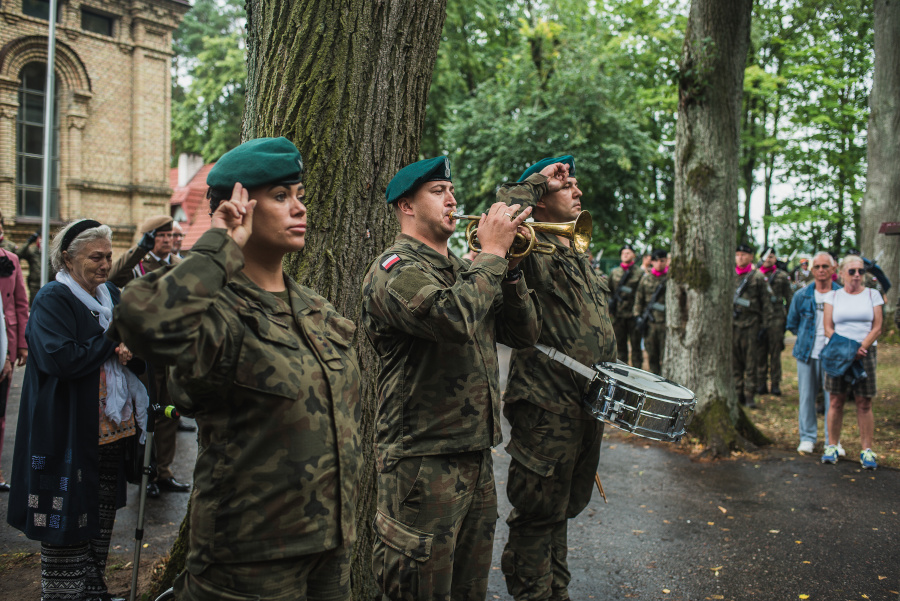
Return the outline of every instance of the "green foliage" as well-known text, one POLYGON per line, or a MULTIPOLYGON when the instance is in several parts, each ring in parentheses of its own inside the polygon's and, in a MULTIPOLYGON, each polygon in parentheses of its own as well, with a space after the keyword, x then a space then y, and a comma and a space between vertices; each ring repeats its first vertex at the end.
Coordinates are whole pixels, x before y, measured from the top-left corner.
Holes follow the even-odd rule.
POLYGON ((782 253, 820 248, 843 249, 857 244, 860 205, 865 181, 865 141, 868 118, 868 93, 871 83, 873 58, 873 29, 870 3, 856 0, 838 3, 825 0, 758 0, 755 9, 748 66, 746 72, 742 140, 742 175, 745 192, 761 184, 790 184, 794 192, 765 208, 764 225, 767 238, 770 225, 778 226, 782 253))
MULTIPOLYGON (((468 29, 461 27, 463 7, 451 6, 433 82, 427 126, 438 128, 425 133, 432 145, 422 147, 427 156, 445 151, 452 159, 458 199, 470 213, 491 204, 499 183, 517 179, 529 164, 548 155, 573 154, 576 158, 578 184, 584 192, 583 207, 593 213, 595 228, 592 252, 604 249, 610 257, 624 240, 650 246, 668 246, 672 231, 673 161, 669 148, 674 137, 675 90, 669 77, 675 70, 683 20, 674 13, 675 2, 618 0, 587 6, 580 2, 562 1, 540 3, 504 3, 493 21, 482 14, 468 20, 468 29), (439 104, 436 90, 450 81, 475 82, 474 86, 456 87, 455 101, 439 104), (469 41, 462 64, 450 53, 462 43, 464 30, 469 41), (474 64, 494 66, 487 71, 465 68, 472 55, 484 57, 474 64), (446 70, 452 63, 460 68, 446 70)), ((481 6, 501 4, 482 1, 481 6)))
POLYGON ((176 55, 174 63, 172 124, 173 160, 182 152, 201 154, 206 162, 214 161, 228 150, 240 143, 246 81, 245 18, 243 3, 236 0, 197 0, 174 35, 173 44, 176 55))

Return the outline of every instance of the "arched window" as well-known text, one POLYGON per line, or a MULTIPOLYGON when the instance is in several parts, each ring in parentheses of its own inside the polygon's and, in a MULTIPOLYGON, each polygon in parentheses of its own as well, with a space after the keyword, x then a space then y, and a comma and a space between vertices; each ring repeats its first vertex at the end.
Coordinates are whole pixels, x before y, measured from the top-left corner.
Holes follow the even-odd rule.
MULTIPOLYGON (((44 117, 46 74, 46 64, 34 62, 26 65, 22 70, 20 76, 21 84, 19 88, 19 106, 17 118, 16 175, 16 200, 18 216, 41 217, 44 117)), ((59 176, 59 118, 58 101, 54 98, 54 124, 51 145, 51 179, 50 218, 58 218, 59 176)))

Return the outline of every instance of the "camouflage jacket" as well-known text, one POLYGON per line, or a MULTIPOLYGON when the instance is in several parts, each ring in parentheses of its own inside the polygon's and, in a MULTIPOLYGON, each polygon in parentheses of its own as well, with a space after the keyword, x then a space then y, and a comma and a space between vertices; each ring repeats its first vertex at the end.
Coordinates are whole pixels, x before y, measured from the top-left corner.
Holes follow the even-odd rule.
POLYGON ((793 292, 789 278, 786 272, 780 269, 777 269, 768 275, 762 274, 767 283, 772 291, 770 298, 772 305, 772 310, 766 325, 784 327, 787 316, 787 312, 793 296, 793 292))
POLYGON ((650 315, 652 319, 650 326, 665 327, 665 287, 667 279, 667 275, 655 276, 651 272, 646 274, 641 279, 636 292, 633 313, 634 317, 641 317, 656 292, 658 286, 662 285, 663 287, 654 304, 651 308, 650 315))
POLYGON ((131 281, 159 268, 179 264, 182 260, 174 254, 170 254, 167 262, 160 261, 151 253, 139 247, 135 246, 119 257, 114 261, 110 269, 109 281, 121 288, 131 281))
POLYGON ((800 268, 794 269, 792 281, 793 289, 796 290, 806 286, 814 281, 814 277, 811 270, 805 273, 800 268))
POLYGON ((197 417, 201 450, 195 467, 187 566, 193 572, 210 563, 244 563, 295 557, 351 544, 355 537, 355 509, 362 458, 358 429, 361 418, 359 369, 351 343, 355 327, 323 298, 289 280, 290 305, 257 287, 242 272, 244 255, 222 228, 205 232, 184 262, 137 279, 124 288, 121 303, 116 307, 111 331, 141 357, 170 365, 170 382, 180 410, 197 417))
POLYGON ((379 471, 389 471, 399 459, 410 456, 456 453, 481 450, 501 443, 499 368, 496 347, 498 341, 515 348, 534 345, 540 331, 540 307, 530 294, 523 277, 514 284, 500 284, 507 271, 507 260, 484 252, 471 263, 452 254, 445 256, 407 235, 399 234, 396 240, 371 266, 362 285, 361 323, 380 360, 377 388, 378 403, 375 428, 376 460, 379 471))
MULTIPOLYGON (((591 267, 589 254, 579 254, 573 248, 566 246, 554 235, 537 232, 538 242, 553 243, 557 251, 552 255, 532 253, 519 264, 530 287, 534 289, 541 306, 542 324, 539 342, 560 351, 586 365, 616 360, 616 341, 608 311, 609 290, 605 282, 591 267)), ((507 403, 526 401, 554 413, 577 419, 594 419, 582 409, 581 400, 589 383, 587 379, 532 347, 513 350, 507 387, 504 399, 507 403)), ((497 201, 532 207, 546 191, 546 178, 537 173, 520 183, 504 184, 498 192, 497 201)))
MULTIPOLYGON (((636 262, 628 270, 629 276, 625 283, 619 290, 619 299, 613 317, 615 319, 630 318, 633 314, 634 302, 637 290, 644 275, 643 269, 636 262)), ((621 266, 617 266, 611 271, 609 279, 609 287, 611 291, 611 298, 614 294, 626 272, 621 266)))
POLYGON ((761 273, 755 267, 747 274, 741 275, 735 274, 735 290, 740 287, 744 278, 750 278, 741 293, 739 301, 732 306, 737 314, 733 322, 734 327, 741 328, 761 328, 764 323, 768 323, 772 305, 771 300, 772 292, 761 273))

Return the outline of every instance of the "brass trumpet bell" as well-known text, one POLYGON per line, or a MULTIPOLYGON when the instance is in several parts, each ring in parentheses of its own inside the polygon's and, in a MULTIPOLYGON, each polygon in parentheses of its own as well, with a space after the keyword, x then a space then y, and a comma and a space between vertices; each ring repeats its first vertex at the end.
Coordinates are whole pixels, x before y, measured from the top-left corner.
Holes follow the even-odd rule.
MULTIPOLYGON (((538 222, 525 222, 521 224, 528 229, 530 234, 530 240, 518 233, 508 253, 508 257, 513 258, 525 257, 534 252, 542 254, 553 254, 555 250, 555 244, 537 242, 535 232, 543 232, 570 239, 577 253, 583 253, 588 250, 592 232, 592 217, 588 211, 582 211, 574 221, 560 223, 538 222)), ((477 239, 478 223, 482 217, 454 212, 449 215, 451 219, 464 220, 469 220, 466 230, 466 237, 469 249, 475 252, 481 252, 481 246, 477 239)))

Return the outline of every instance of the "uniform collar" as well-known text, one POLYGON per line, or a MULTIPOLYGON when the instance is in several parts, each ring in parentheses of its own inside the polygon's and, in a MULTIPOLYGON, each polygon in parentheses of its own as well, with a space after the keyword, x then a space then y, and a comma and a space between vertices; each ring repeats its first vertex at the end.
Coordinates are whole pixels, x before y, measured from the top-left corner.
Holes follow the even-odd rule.
MULTIPOLYGON (((233 278, 232 283, 240 288, 240 295, 250 303, 260 306, 263 310, 269 313, 284 313, 284 306, 275 295, 262 289, 243 273, 239 272, 233 278)), ((290 293, 291 312, 295 315, 305 315, 311 313, 314 309, 308 302, 308 298, 301 287, 292 278, 286 277, 286 285, 290 293)))
POLYGON ((448 256, 443 255, 424 243, 406 234, 400 233, 395 240, 397 244, 406 248, 418 255, 438 269, 442 269, 459 268, 461 261, 448 249, 448 256))

